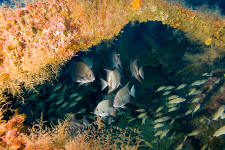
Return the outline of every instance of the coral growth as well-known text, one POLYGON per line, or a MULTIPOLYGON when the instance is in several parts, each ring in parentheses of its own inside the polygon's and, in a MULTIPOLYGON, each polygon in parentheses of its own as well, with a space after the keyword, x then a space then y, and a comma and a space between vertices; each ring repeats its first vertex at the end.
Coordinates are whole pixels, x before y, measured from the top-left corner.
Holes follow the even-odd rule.
POLYGON ((1 121, 0 128, 0 149, 5 149, 3 148, 12 149, 16 149, 14 150, 20 149, 24 149, 26 144, 25 140, 25 136, 22 134, 21 133, 23 129, 23 127, 24 115, 16 115, 7 122, 3 122, 3 120, 0 120, 1 121))
POLYGON ((78 150, 82 150, 103 149, 107 150, 110 149, 114 150, 118 149, 131 150, 138 149, 138 147, 145 145, 145 141, 141 139, 138 130, 128 128, 124 130, 119 128, 111 127, 107 129, 101 119, 99 119, 94 123, 87 128, 89 129, 77 131, 75 136, 71 134, 69 119, 64 120, 66 121, 61 122, 56 126, 49 127, 45 126, 43 121, 39 120, 38 124, 35 124, 32 128, 24 130, 23 122, 24 120, 24 115, 14 115, 9 121, 5 121, 1 120, 0 129, 0 149, 10 149, 17 150, 21 149, 28 150, 51 150, 55 149, 78 150))
POLYGON ((103 3, 99 3, 96 1, 67 1, 51 0, 46 2, 39 2, 27 5, 25 8, 13 9, 1 9, 0 12, 1 19, 0 28, 0 73, 0 93, 3 93, 7 89, 9 93, 15 95, 21 92, 21 85, 28 89, 32 88, 36 85, 40 84, 55 77, 60 67, 80 49, 85 49, 100 42, 104 38, 108 39, 118 34, 122 27, 128 22, 124 8, 126 8, 127 1, 120 2, 116 1, 106 1, 103 3))
MULTIPOLYGON (((211 49, 205 49, 205 53, 198 57, 193 57, 190 59, 202 58, 202 60, 208 59, 213 60, 223 54, 225 45, 225 23, 223 17, 221 16, 188 9, 177 3, 160 0, 125 0, 121 1, 115 0, 107 0, 103 1, 93 0, 49 0, 26 5, 25 8, 7 9, 1 7, 0 14, 0 104, 8 99, 5 95, 6 92, 16 96, 20 94, 22 88, 31 89, 38 85, 55 78, 60 68, 80 50, 84 50, 99 43, 102 39, 109 39, 119 34, 122 28, 131 21, 137 21, 144 22, 149 20, 162 22, 187 33, 192 39, 202 41, 200 42, 211 49)), ((139 136, 139 132, 129 129, 124 130, 112 127, 108 129, 98 120, 96 124, 91 125, 87 130, 83 130, 74 137, 67 128, 69 126, 68 121, 59 122, 59 126, 47 127, 40 121, 29 130, 23 126, 24 116, 16 114, 8 121, 3 121, 3 116, 4 108, 0 112, 0 149, 105 149, 137 149, 142 142, 146 144, 139 136)), ((220 104, 225 95, 218 92, 212 97, 210 108, 204 101, 200 101, 202 107, 204 111, 214 111, 220 104)), ((206 125, 207 118, 203 118, 197 117, 198 122, 194 120, 189 123, 197 126, 200 120, 202 125, 206 125)), ((204 88, 205 95, 209 93, 212 83, 204 88)), ((198 105, 192 104, 190 106, 196 109, 198 105)), ((201 128, 210 132, 205 126, 201 126, 201 128)), ((213 78, 208 81, 214 82, 217 78, 213 78)), ((224 94, 224 85, 222 85, 222 91, 224 94)))

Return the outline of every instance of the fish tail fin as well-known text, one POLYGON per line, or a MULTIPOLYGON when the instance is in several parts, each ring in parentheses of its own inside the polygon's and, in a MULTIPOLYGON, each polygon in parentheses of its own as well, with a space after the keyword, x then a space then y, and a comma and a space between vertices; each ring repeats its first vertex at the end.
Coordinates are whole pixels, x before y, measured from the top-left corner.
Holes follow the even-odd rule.
POLYGON ((143 79, 144 79, 144 76, 143 67, 140 67, 139 72, 140 77, 143 79))
POLYGON ((142 83, 141 78, 138 76, 136 76, 136 79, 141 83, 142 83))
POLYGON ((211 124, 211 120, 210 119, 206 117, 207 122, 208 120, 208 125, 211 124))
POLYGON ((131 77, 134 76, 134 70, 133 65, 133 61, 131 61, 130 64, 131 77))
POLYGON ((102 88, 101 90, 104 90, 108 85, 107 81, 106 81, 101 78, 100 77, 102 88))
POLYGON ((192 112, 192 119, 194 115, 194 112, 192 112))
POLYGON ((117 116, 116 113, 116 108, 113 108, 113 110, 111 116, 116 117, 117 116))
POLYGON ((131 96, 135 97, 135 89, 134 85, 133 85, 130 91, 131 95, 131 96))

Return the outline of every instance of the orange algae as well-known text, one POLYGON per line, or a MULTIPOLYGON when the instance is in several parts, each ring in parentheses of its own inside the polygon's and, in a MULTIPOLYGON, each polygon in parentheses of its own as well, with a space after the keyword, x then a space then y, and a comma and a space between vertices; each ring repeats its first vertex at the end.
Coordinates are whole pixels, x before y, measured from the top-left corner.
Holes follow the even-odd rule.
POLYGON ((138 10, 141 6, 141 0, 133 0, 131 3, 133 11, 134 10, 138 10))
POLYGON ((54 150, 58 149, 73 150, 78 150, 105 149, 113 149, 111 150, 122 149, 127 150, 134 149, 138 149, 141 143, 147 143, 140 138, 140 134, 138 130, 128 128, 124 129, 116 128, 111 127, 110 129, 106 129, 100 118, 97 119, 97 121, 89 126, 88 129, 82 131, 77 130, 76 135, 72 135, 70 131, 70 126, 68 118, 62 122, 60 120, 58 125, 52 125, 51 128, 44 125, 44 120, 39 120, 38 124, 34 124, 31 128, 24 128, 23 124, 24 120, 24 115, 15 115, 8 121, 0 120, 0 149, 9 149, 18 150, 22 149, 27 150, 54 150), (136 140, 136 142, 132 142, 132 140, 136 140), (117 134, 113 134, 115 131, 117 134), (130 135, 127 134, 128 131, 130 135))
POLYGON ((211 45, 212 41, 212 38, 207 38, 205 41, 205 45, 208 45, 206 46, 211 45))

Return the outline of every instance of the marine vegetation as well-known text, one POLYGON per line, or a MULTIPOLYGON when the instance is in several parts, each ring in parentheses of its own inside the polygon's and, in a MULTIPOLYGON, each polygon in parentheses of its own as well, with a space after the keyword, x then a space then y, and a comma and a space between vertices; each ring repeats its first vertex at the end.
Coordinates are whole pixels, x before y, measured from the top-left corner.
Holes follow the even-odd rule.
POLYGON ((38 122, 31 127, 25 127, 23 124, 25 117, 26 116, 15 113, 10 120, 6 121, 2 120, 2 115, 1 113, 0 136, 0 149, 8 149, 17 150, 21 149, 28 150, 48 150, 59 149, 72 150, 103 149, 107 150, 110 149, 115 150, 119 149, 128 150, 132 150, 137 149, 145 145, 145 141, 141 138, 138 130, 133 129, 129 128, 123 129, 116 127, 111 127, 107 129, 102 121, 99 117, 96 122, 91 124, 85 129, 80 128, 73 122, 68 118, 63 121, 59 121, 57 125, 53 125, 50 127, 46 126, 43 120, 38 120, 38 122))
POLYGON ((3 4, 0 9, 0 149, 11 149, 42 150, 64 149, 73 150, 88 149, 177 149, 222 149, 224 144, 225 90, 224 50, 225 46, 225 24, 224 17, 218 13, 207 9, 195 10, 175 1, 157 0, 42 0, 44 1, 18 2, 14 8, 3 4))

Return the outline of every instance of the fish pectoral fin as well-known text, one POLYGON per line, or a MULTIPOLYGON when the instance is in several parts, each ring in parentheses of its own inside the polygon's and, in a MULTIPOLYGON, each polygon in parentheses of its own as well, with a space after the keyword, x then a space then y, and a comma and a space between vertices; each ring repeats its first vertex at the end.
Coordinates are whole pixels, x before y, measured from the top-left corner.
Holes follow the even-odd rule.
POLYGON ((101 78, 100 78, 102 89, 100 90, 104 90, 108 85, 108 82, 104 80, 101 78))
POLYGON ((127 107, 123 105, 122 107, 121 105, 121 108, 126 109, 127 107))
POLYGON ((143 67, 140 67, 139 72, 138 72, 141 78, 144 79, 144 76, 143 67))
POLYGON ((78 82, 80 83, 76 86, 80 86, 84 84, 83 82, 78 82))

